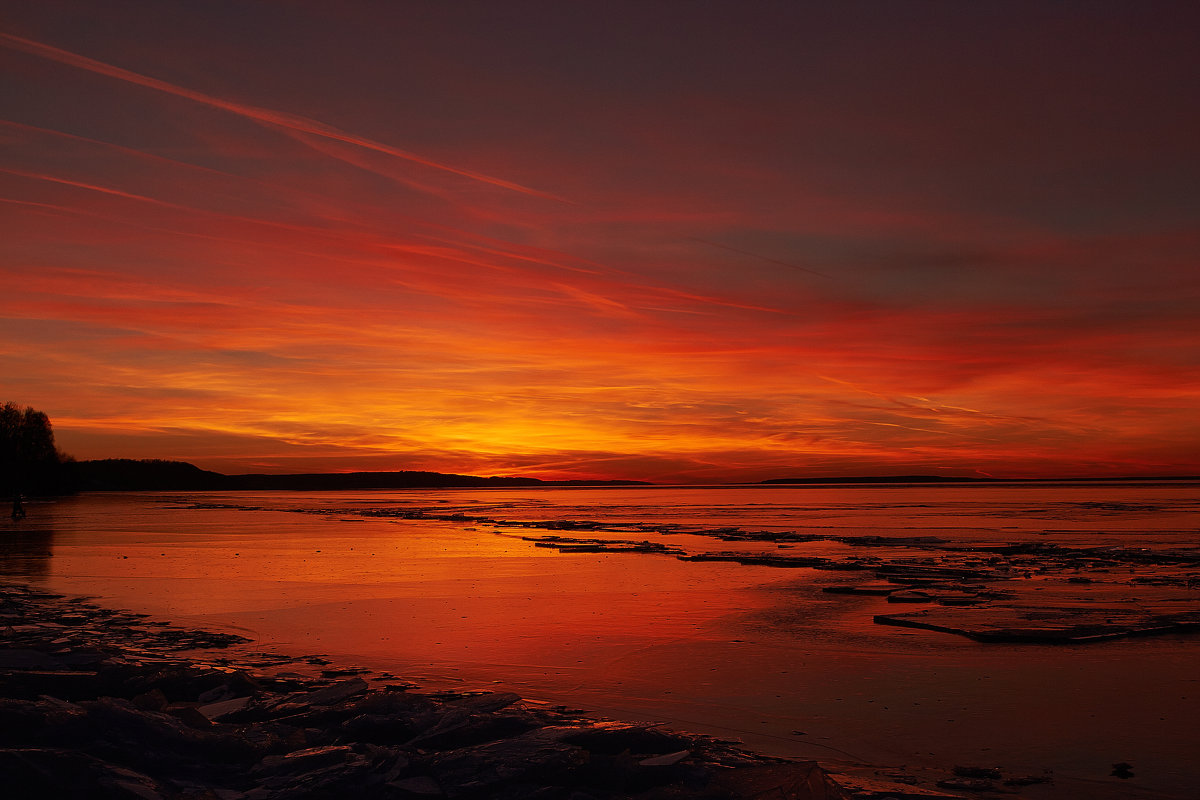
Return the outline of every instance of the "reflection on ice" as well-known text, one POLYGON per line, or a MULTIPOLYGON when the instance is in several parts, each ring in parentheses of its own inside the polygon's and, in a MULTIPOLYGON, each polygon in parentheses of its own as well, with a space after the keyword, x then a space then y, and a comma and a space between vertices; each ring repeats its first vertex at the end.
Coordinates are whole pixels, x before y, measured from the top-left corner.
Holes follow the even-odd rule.
POLYGON ((221 494, 80 497, 60 504, 49 567, 24 573, 59 591, 97 595, 107 603, 247 635, 263 644, 385 670, 432 685, 511 688, 527 697, 595 709, 620 718, 670 721, 678 727, 743 739, 758 750, 805 757, 850 757, 881 763, 997 764, 1036 775, 1044 769, 1104 781, 1119 760, 1137 764, 1139 787, 1168 789, 1200 783, 1194 720, 1200 711, 1193 666, 1200 637, 1165 636, 1063 646, 986 644, 943 632, 874 623, 876 616, 957 614, 956 623, 1011 609, 1121 609, 1131 614, 1199 606, 1195 533, 1200 506, 1195 485, 774 488, 770 487, 221 494))

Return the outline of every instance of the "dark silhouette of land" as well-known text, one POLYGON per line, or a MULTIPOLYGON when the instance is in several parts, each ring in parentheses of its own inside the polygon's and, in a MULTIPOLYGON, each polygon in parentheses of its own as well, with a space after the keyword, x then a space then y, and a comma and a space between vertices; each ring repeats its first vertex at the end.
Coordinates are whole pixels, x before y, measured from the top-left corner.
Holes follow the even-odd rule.
POLYGON ((761 481, 761 485, 798 484, 899 484, 922 483, 961 483, 978 484, 1011 483, 1092 483, 1110 481, 1191 481, 1200 480, 1200 476, 1100 476, 1078 477, 1067 476, 1050 478, 1004 478, 926 475, 900 475, 894 476, 797 477, 772 479, 761 481))
POLYGON ((57 449, 51 424, 46 414, 31 407, 23 408, 15 403, 7 402, 0 406, 0 492, 12 497, 12 519, 17 522, 26 517, 21 495, 48 495, 71 491, 70 473, 71 459, 57 449))
MULTIPOLYGON (((518 488, 543 487, 652 486, 653 482, 630 480, 546 480, 524 477, 491 476, 487 477, 425 471, 362 471, 341 473, 257 474, 229 475, 202 469, 188 462, 169 460, 102 459, 70 463, 73 485, 82 491, 174 491, 245 490, 272 491, 276 490, 319 491, 426 488, 518 488)), ((1078 481, 1091 482, 1110 480, 1175 481, 1197 479, 1183 476, 1031 479, 1015 479, 926 475, 878 476, 801 477, 764 480, 759 485, 825 485, 958 484, 975 484, 1078 481)))
POLYGON ((129 490, 214 490, 230 488, 227 475, 201 469, 187 462, 166 460, 101 459, 77 462, 76 467, 79 488, 84 491, 129 490))
POLYGON ((323 491, 373 489, 574 486, 607 486, 646 485, 645 482, 621 480, 575 480, 549 481, 532 478, 491 476, 485 477, 422 471, 228 475, 201 469, 187 462, 162 460, 105 459, 79 462, 75 465, 80 489, 86 491, 134 491, 271 490, 323 491))
MULTIPOLYGON (((461 475, 426 471, 361 471, 341 473, 257 474, 228 475, 203 469, 184 461, 152 459, 103 459, 78 462, 56 448, 50 420, 45 413, 10 402, 0 405, 0 492, 13 497, 12 520, 19 521, 25 517, 22 495, 59 495, 82 491, 130 491, 295 490, 302 491, 383 490, 418 488, 482 488, 640 486, 654 483, 634 480, 544 480, 526 477, 461 475)), ((923 475, 845 476, 789 477, 764 480, 757 485, 977 484, 1024 482, 1174 481, 1198 479, 1193 476, 1150 476, 1034 479, 923 475)))

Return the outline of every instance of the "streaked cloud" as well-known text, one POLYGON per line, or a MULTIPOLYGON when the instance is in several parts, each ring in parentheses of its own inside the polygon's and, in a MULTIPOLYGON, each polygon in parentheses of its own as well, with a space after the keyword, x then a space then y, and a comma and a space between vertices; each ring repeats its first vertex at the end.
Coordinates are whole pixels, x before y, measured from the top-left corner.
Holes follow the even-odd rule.
MULTIPOLYGON (((79 457, 180 457, 223 472, 410 468, 550 477, 623 477, 694 482, 872 471, 1012 475, 1198 473, 1200 245, 1187 178, 1194 174, 1200 123, 1179 76, 1178 25, 1143 18, 1123 34, 1124 65, 1102 59, 1103 8, 1067 55, 1012 49, 1041 34, 1021 26, 994 30, 971 8, 944 9, 934 27, 897 19, 894 31, 838 11, 809 20, 803 8, 737 7, 751 47, 733 47, 712 10, 699 10, 671 37, 652 25, 626 29, 585 9, 572 52, 562 53, 563 10, 516 14, 522 31, 493 31, 466 12, 441 7, 403 25, 295 6, 285 28, 308 36, 250 42, 239 28, 218 42, 200 32, 222 24, 222 9, 188 9, 197 29, 164 26, 115 1, 103 29, 89 27, 99 10, 66 0, 54 12, 29 6, 0 35, 13 102, 0 122, 0 370, 6 395, 49 412, 64 448, 79 457), (1083 104, 1076 66, 1082 62, 1107 89, 1083 104), (1140 119, 1147 146, 1139 149, 1133 123, 1095 127, 1096 118, 1140 119), (987 29, 976 53, 960 46, 987 29)), ((630 20, 659 13, 629 3, 630 20)))
POLYGON ((339 130, 332 126, 296 115, 227 100, 169 83, 30 39, 0 32, 0 44, 27 53, 140 86, 184 98, 256 121, 299 133, 320 137, 378 152, 433 169, 451 173, 505 189, 557 200, 551 195, 498 178, 431 160, 410 152, 339 130))

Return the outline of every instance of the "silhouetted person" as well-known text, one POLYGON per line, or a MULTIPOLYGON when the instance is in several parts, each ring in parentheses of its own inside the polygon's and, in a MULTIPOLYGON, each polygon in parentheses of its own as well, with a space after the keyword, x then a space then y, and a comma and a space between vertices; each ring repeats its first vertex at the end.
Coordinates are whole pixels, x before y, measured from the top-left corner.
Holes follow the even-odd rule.
POLYGON ((19 493, 14 496, 11 517, 14 522, 22 520, 26 515, 26 514, 21 501, 21 496, 19 493))

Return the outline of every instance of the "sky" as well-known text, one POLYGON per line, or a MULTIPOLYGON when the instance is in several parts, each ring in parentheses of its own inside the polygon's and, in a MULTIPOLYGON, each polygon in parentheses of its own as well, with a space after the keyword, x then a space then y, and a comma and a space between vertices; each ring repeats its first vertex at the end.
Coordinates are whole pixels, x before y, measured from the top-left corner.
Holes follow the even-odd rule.
POLYGON ((1181 2, 679 2, 409 2, 44 0, 7 6, 0 19, 0 397, 48 413, 60 447, 77 458, 172 458, 228 473, 417 469, 474 474, 701 483, 801 476, 912 474, 1031 477, 1200 474, 1200 5, 1181 2))

